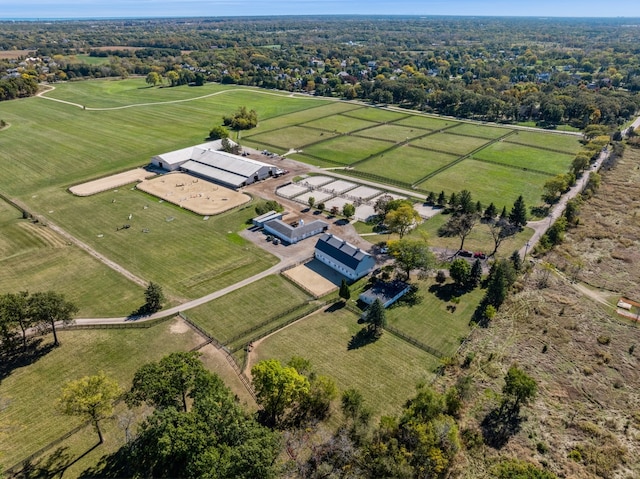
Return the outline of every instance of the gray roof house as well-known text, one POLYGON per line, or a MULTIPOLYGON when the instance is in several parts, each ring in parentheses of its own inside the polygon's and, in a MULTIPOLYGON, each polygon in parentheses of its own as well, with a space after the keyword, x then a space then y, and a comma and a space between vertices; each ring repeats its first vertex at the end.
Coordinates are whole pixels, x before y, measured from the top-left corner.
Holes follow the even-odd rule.
POLYGON ((280 219, 274 219, 269 221, 264 222, 263 225, 265 231, 276 236, 286 243, 293 244, 307 238, 326 231, 329 226, 325 221, 316 220, 306 224, 302 219, 296 227, 286 223, 280 219))
POLYGON ((375 258, 371 255, 363 250, 331 234, 325 234, 319 238, 315 247, 315 258, 322 262, 351 280, 356 280, 368 274, 376 267, 375 258))
POLYGON ((396 280, 390 282, 378 281, 369 289, 359 295, 360 300, 367 304, 372 304, 376 299, 380 299, 385 308, 389 306, 395 302, 410 290, 410 285, 402 281, 396 280))

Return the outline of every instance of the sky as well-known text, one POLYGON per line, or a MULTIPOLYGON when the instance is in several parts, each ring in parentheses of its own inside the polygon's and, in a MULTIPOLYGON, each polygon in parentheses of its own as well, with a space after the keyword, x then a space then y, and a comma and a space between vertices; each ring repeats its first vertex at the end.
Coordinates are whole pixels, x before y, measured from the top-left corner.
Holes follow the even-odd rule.
POLYGON ((353 14, 366 15, 453 15, 478 16, 586 17, 640 17, 640 1, 619 2, 612 8, 604 8, 602 1, 588 0, 537 0, 533 1, 505 0, 487 1, 483 0, 268 0, 58 0, 0 0, 0 19, 94 18, 222 16, 309 15, 353 14))

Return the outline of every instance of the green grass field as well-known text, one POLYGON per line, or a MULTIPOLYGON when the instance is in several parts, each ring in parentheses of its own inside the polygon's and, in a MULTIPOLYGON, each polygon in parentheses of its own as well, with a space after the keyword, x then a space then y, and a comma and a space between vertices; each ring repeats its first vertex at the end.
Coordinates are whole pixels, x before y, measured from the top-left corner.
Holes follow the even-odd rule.
POLYGON ((459 124, 453 120, 452 120, 420 115, 411 115, 407 117, 396 121, 395 124, 400 125, 428 130, 437 130, 459 124))
MULTIPOLYGON (((418 304, 410 306, 398 302, 387 310, 387 316, 388 324, 398 329, 409 336, 439 351, 446 356, 452 356, 459 347, 461 339, 465 338, 470 332, 469 320, 484 294, 483 290, 477 289, 461 296, 454 312, 446 307, 454 304, 439 297, 428 289, 436 283, 431 279, 416 282, 421 300, 418 304)), ((448 298, 452 283, 447 282, 440 288, 441 294, 444 298, 448 298)))
POLYGON ((355 388, 361 391, 367 403, 377 415, 398 413, 404 402, 412 396, 417 382, 431 379, 435 368, 438 364, 438 359, 387 332, 378 341, 356 349, 348 349, 349 340, 363 327, 357 323, 357 316, 344 308, 333 312, 321 312, 302 320, 263 340, 255 349, 256 361, 273 358, 286 362, 293 356, 300 356, 309 359, 317 372, 334 378, 340 390, 355 388))
POLYGON ((280 129, 275 131, 271 131, 260 134, 253 135, 249 137, 245 136, 243 141, 247 144, 254 144, 259 145, 261 144, 274 146, 279 145, 288 145, 284 147, 278 149, 284 154, 289 148, 300 149, 307 145, 330 139, 337 136, 335 133, 302 126, 293 126, 280 129))
POLYGON ((246 227, 246 221, 256 214, 251 204, 241 209, 221 214, 204 221, 202 216, 196 215, 137 190, 132 190, 129 186, 87 197, 74 197, 68 194, 49 203, 52 212, 48 216, 62 227, 78 236, 113 260, 145 279, 162 285, 165 293, 182 298, 196 298, 259 272, 275 264, 277 260, 263 250, 239 236, 236 232, 246 227), (115 231, 125 223, 131 225, 129 229, 115 231))
POLYGON ((415 148, 405 145, 392 150, 377 156, 357 165, 355 170, 377 174, 383 173, 385 177, 411 184, 419 179, 441 167, 453 162, 457 157, 438 152, 415 148))
POLYGON ((465 123, 461 123, 450 130, 448 130, 449 133, 459 135, 466 135, 489 139, 495 139, 503 136, 507 134, 512 130, 508 128, 490 126, 482 124, 465 123))
POLYGON ((395 122, 404 118, 407 118, 409 115, 392 111, 376 108, 361 107, 361 108, 352 110, 346 113, 347 116, 367 120, 378 123, 395 122))
POLYGON ((522 194, 527 206, 533 206, 541 203, 540 197, 543 185, 551 177, 544 175, 520 170, 505 166, 477 161, 469 158, 459 163, 418 185, 422 190, 439 192, 443 190, 448 194, 466 189, 472 192, 475 201, 479 200, 486 205, 492 202, 500 209, 506 205, 509 209, 517 197, 522 194))
MULTIPOLYGON (((145 363, 158 360, 165 355, 175 351, 187 351, 202 340, 189 329, 171 332, 175 321, 167 321, 148 329, 59 331, 61 346, 52 350, 30 366, 17 369, 0 383, 0 396, 2 400, 2 414, 0 418, 0 449, 3 453, 2 461, 5 467, 9 467, 61 436, 81 423, 79 418, 61 415, 55 408, 55 402, 65 382, 102 371, 117 380, 123 388, 129 387, 135 371, 145 363)), ((90 440, 83 444, 85 450, 98 440, 90 427, 90 440)), ((120 430, 120 441, 125 438, 120 430)), ((51 341, 48 335, 45 342, 51 341)))
POLYGON ((581 146, 579 141, 581 137, 570 135, 553 134, 527 131, 516 130, 515 134, 504 140, 507 142, 511 142, 533 146, 540 146, 546 148, 553 149, 575 155, 581 146))
POLYGON ((44 226, 33 224, 28 220, 22 219, 19 212, 0 200, 0 292, 14 292, 27 290, 31 292, 55 289, 79 307, 79 316, 125 316, 139 307, 144 301, 143 289, 101 263, 76 246, 67 244, 66 240, 44 226))
POLYGON ((342 134, 351 132, 356 130, 374 127, 378 124, 377 123, 370 121, 349 117, 339 114, 321 118, 305 123, 304 124, 305 127, 314 128, 342 134))
POLYGON ((347 165, 363 159, 392 147, 393 143, 374 140, 353 136, 342 136, 337 138, 313 145, 304 149, 303 152, 307 154, 347 165))
POLYGON ((358 132, 355 135, 369 138, 392 141, 396 143, 407 141, 429 133, 427 131, 417 128, 392 124, 384 124, 358 132))
POLYGON ((551 175, 559 171, 567 171, 574 157, 572 154, 566 154, 549 151, 507 142, 497 142, 474 154, 474 158, 493 162, 525 169, 530 169, 545 172, 551 175))
POLYGON ((487 140, 464 136, 451 134, 445 132, 433 134, 426 137, 410 141, 413 146, 441 151, 445 151, 455 155, 461 156, 469 153, 487 143, 487 140))
POLYGON ((188 317, 221 342, 225 343, 231 338, 249 329, 294 307, 301 306, 311 299, 308 295, 288 281, 278 275, 269 276, 199 307, 189 310, 188 317))

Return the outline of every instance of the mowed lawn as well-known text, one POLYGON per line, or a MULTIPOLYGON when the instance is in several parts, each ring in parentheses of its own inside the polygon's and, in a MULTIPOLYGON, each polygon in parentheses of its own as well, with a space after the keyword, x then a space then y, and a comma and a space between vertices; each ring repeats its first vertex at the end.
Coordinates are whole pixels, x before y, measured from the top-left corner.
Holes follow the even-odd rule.
POLYGON ((67 244, 66 240, 50 229, 22 218, 20 212, 0 200, 0 292, 37 291, 54 290, 65 295, 66 299, 77 305, 79 309, 78 316, 82 317, 101 316, 124 316, 136 309, 144 302, 143 289, 106 266, 76 246, 67 244))
POLYGON ((368 129, 377 125, 377 123, 370 121, 351 117, 340 114, 330 116, 321 118, 303 124, 303 126, 338 133, 349 133, 356 130, 364 129, 368 129))
POLYGON ((460 123, 452 120, 420 115, 411 115, 395 122, 395 124, 428 130, 439 130, 446 127, 451 127, 460 123))
POLYGON ((341 391, 350 388, 357 388, 363 395, 367 404, 371 406, 375 415, 391 414, 398 413, 405 401, 414 395, 416 384, 420 381, 429 381, 433 376, 433 372, 438 363, 438 359, 387 332, 377 341, 355 349, 348 350, 349 341, 363 326, 357 323, 358 316, 345 309, 338 309, 330 312, 333 307, 315 314, 299 321, 260 342, 254 349, 255 361, 273 358, 286 362, 293 356, 300 356, 310 360, 315 371, 333 378, 341 391))
MULTIPOLYGON (((155 361, 174 351, 187 351, 202 341, 201 337, 197 336, 188 328, 175 329, 176 320, 169 320, 148 329, 123 329, 67 331, 58 332, 61 346, 52 350, 31 365, 16 369, 0 383, 0 396, 2 400, 2 413, 0 417, 0 449, 3 453, 2 464, 8 468, 82 423, 78 417, 64 416, 55 409, 55 401, 60 395, 61 389, 66 382, 103 371, 109 376, 117 380, 122 388, 128 388, 136 370, 145 363, 155 361)), ((90 430, 89 442, 85 442, 83 451, 97 442, 97 436, 90 430)), ((122 429, 118 435, 120 440, 125 439, 122 429)), ((45 337, 45 343, 51 342, 51 334, 45 337)))
POLYGON ((305 146, 335 137, 335 133, 320 130, 303 126, 292 126, 276 130, 258 134, 254 134, 250 136, 246 135, 242 138, 244 143, 252 146, 265 145, 277 150, 278 153, 285 153, 290 149, 300 149, 305 146))
POLYGON ((361 108, 352 110, 343 114, 350 117, 363 119, 378 123, 389 123, 398 121, 404 118, 410 117, 411 115, 383 109, 379 108, 361 107, 361 108))
POLYGON ((340 136, 340 137, 312 145, 303 150, 304 153, 312 156, 347 165, 366 158, 381 152, 394 146, 394 143, 353 136, 340 136))
POLYGON ((411 141, 411 145, 428 149, 443 151, 460 156, 467 154, 482 146, 490 140, 488 140, 446 133, 436 133, 411 141))
MULTIPOLYGON (((425 232, 431 245, 437 245, 438 247, 448 249, 451 254, 458 250, 460 243, 460 238, 456 236, 452 237, 438 237, 438 229, 450 219, 450 215, 438 214, 423 222, 415 229, 410 232, 409 236, 418 239, 422 238, 425 232)), ((483 252, 488 254, 492 252, 494 248, 494 242, 490 233, 489 226, 479 221, 465 240, 464 249, 476 252, 483 252)), ((533 230, 529 228, 525 228, 520 232, 504 240, 500 246, 497 253, 498 257, 508 258, 515 250, 522 248, 533 234, 533 230)), ((507 211, 511 210, 512 204, 507 204, 507 211)), ((387 235, 381 235, 381 238, 386 238, 387 235)))
POLYGON ((387 178, 411 184, 432 172, 455 161, 457 157, 443 153, 416 148, 406 145, 404 145, 372 158, 355 166, 356 171, 362 171, 374 174, 381 174, 387 178))
POLYGON ((507 142, 497 142, 474 154, 474 158, 517 167, 523 169, 528 169, 545 172, 551 175, 560 171, 567 171, 574 157, 572 154, 565 154, 507 142))
POLYGON ((446 309, 454 305, 449 300, 453 284, 449 282, 438 286, 433 279, 416 281, 418 288, 418 295, 421 299, 419 303, 411 306, 399 302, 391 306, 387 311, 388 324, 396 328, 405 334, 437 350, 445 356, 452 356, 458 348, 461 342, 471 331, 469 321, 475 309, 484 295, 484 291, 478 288, 470 292, 460 296, 460 302, 454 306, 456 310, 446 309), (430 291, 431 286, 436 289, 430 291))
POLYGON ((465 135, 482 138, 491 139, 499 138, 507 134, 512 130, 508 128, 497 127, 480 124, 468 123, 460 123, 456 126, 447 132, 456 135, 465 135))
POLYGON ((294 285, 279 275, 272 275, 230 293, 187 312, 189 318, 222 343, 226 343, 229 339, 289 310, 303 305, 312 298, 294 285))
POLYGON ((540 204, 544 184, 550 176, 502 165, 477 161, 469 158, 439 173, 417 186, 421 189, 438 193, 443 190, 448 195, 452 192, 457 192, 466 189, 472 192, 474 200, 480 200, 483 205, 489 205, 492 201, 500 211, 503 206, 510 208, 517 197, 522 194, 528 207, 540 204))
POLYGON ((541 146, 546 148, 553 149, 575 155, 581 146, 580 141, 581 137, 574 135, 543 133, 531 131, 524 131, 516 130, 515 134, 509 137, 504 141, 533 146, 541 146))
POLYGON ((356 136, 361 136, 369 138, 392 141, 398 143, 407 141, 428 134, 429 132, 421 129, 392 124, 383 124, 355 133, 356 136))
POLYGON ((236 233, 246 227, 246 221, 255 215, 252 202, 246 207, 209 218, 206 222, 203 217, 192 213, 133 188, 133 184, 124 187, 87 197, 75 197, 67 192, 63 198, 57 198, 49 204, 48 216, 64 229, 81 238, 100 252, 144 279, 160 284, 169 297, 180 300, 199 297, 257 273, 278 262, 275 258, 236 233), (131 228, 117 230, 127 223, 131 228))

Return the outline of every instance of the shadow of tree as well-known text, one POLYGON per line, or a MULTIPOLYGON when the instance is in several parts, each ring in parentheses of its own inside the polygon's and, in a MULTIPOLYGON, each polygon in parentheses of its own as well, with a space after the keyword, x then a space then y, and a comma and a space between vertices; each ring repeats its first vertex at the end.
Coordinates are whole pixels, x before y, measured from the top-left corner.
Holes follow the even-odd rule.
POLYGON ((520 430, 522 419, 519 414, 520 408, 498 407, 489 412, 482 422, 481 427, 485 443, 490 446, 500 450, 509 440, 513 436, 520 430))
POLYGON ((429 287, 429 292, 433 293, 437 298, 441 300, 446 302, 450 301, 453 297, 457 297, 465 294, 468 290, 462 289, 453 283, 447 283, 442 285, 434 284, 429 287))
POLYGON ((354 335, 353 335, 348 344, 347 350, 353 350, 358 349, 367 345, 373 343, 379 339, 379 336, 371 329, 368 326, 363 328, 354 335))
POLYGON ((22 479, 52 479, 56 477, 63 477, 65 471, 95 449, 100 446, 100 443, 96 443, 82 454, 74 459, 68 452, 68 447, 60 447, 56 449, 50 454, 35 462, 30 461, 25 463, 22 469, 10 477, 22 479))
POLYGON ((102 456, 96 465, 83 471, 78 475, 79 479, 108 478, 121 478, 133 476, 130 466, 131 462, 131 455, 129 446, 125 445, 114 453, 102 456))
POLYGON ((0 350, 0 381, 9 376, 15 369, 33 364, 46 355, 55 348, 53 343, 42 344, 45 340, 41 337, 37 337, 28 339, 26 350, 23 349, 21 341, 19 343, 6 345, 7 347, 0 350))
POLYGON ((331 313, 338 311, 344 308, 346 304, 342 301, 338 301, 338 302, 333 303, 328 307, 324 310, 324 312, 331 313))

